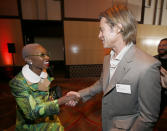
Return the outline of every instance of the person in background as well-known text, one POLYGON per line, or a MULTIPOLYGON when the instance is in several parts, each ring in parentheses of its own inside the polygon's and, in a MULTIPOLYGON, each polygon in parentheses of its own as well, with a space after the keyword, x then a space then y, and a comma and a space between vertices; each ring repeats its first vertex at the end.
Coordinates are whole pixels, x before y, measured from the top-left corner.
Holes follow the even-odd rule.
POLYGON ((161 71, 161 84, 163 88, 162 87, 161 96, 161 104, 160 108, 161 106, 160 116, 163 112, 165 107, 166 107, 167 103, 167 38, 165 38, 161 40, 158 46, 158 50, 156 51, 158 51, 158 55, 154 56, 156 58, 160 61, 162 65, 161 66, 160 73, 161 71))
POLYGON ((167 38, 165 38, 161 40, 158 46, 157 52, 158 50, 158 55, 155 56, 155 58, 156 58, 160 61, 162 65, 161 65, 166 71, 167 69, 167 38))
POLYGON ((161 76, 162 80, 161 78, 162 86, 163 88, 167 88, 167 75, 166 77, 167 71, 167 38, 165 38, 161 40, 158 46, 158 55, 155 56, 155 58, 156 58, 160 61, 162 65, 161 69, 161 73, 162 75, 161 76))
POLYGON ((64 96, 60 98, 56 99, 54 99, 54 97, 49 94, 49 90, 51 82, 52 82, 53 78, 49 77, 46 71, 46 70, 49 66, 49 57, 47 53, 46 49, 39 44, 36 43, 32 43, 27 45, 23 47, 22 53, 24 60, 26 63, 23 67, 21 72, 12 79, 9 83, 10 87, 11 87, 11 91, 16 100, 17 106, 16 113, 16 130, 19 131, 53 131, 63 131, 64 127, 62 126, 58 117, 58 113, 60 112, 60 105, 61 105, 69 101, 73 97, 69 96, 64 96))
MULTIPOLYGON (((103 92, 102 103, 102 127, 103 131, 152 131, 153 128, 159 117, 160 106, 161 96, 160 73, 159 69, 161 65, 158 60, 142 51, 135 46, 136 36, 136 21, 134 17, 130 11, 125 6, 121 5, 114 5, 113 7, 108 9, 100 15, 100 28, 99 37, 102 41, 104 48, 111 48, 110 55, 104 56, 103 70, 100 79, 95 83, 91 86, 77 92, 71 91, 66 95, 75 95, 79 98, 84 102, 88 101, 91 98, 98 93, 103 92)), ((66 104, 70 106, 75 106, 77 101, 71 101, 66 104)))

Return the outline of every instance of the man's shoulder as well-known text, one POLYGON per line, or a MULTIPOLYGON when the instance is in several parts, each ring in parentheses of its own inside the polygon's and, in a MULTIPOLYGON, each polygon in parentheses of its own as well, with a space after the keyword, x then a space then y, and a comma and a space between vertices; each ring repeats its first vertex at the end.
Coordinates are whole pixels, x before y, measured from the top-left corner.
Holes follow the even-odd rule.
POLYGON ((136 48, 135 57, 136 55, 136 61, 138 61, 144 65, 150 66, 151 65, 155 64, 155 63, 160 66, 161 65, 158 59, 157 59, 153 56, 152 56, 149 54, 145 52, 138 48, 136 48))

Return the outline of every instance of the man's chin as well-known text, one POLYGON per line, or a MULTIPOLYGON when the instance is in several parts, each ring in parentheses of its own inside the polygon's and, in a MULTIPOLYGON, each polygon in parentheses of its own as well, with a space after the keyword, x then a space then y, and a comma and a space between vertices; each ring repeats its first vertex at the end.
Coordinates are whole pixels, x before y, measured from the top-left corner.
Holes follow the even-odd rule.
POLYGON ((109 48, 107 45, 103 44, 103 48, 109 48))

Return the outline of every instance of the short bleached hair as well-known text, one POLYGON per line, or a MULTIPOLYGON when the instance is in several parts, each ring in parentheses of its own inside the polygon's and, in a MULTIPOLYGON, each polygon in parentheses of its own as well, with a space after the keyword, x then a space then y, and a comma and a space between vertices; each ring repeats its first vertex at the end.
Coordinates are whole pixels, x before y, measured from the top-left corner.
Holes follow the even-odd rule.
POLYGON ((29 54, 38 47, 41 46, 40 44, 36 43, 30 43, 32 44, 28 44, 23 47, 22 51, 22 55, 23 59, 24 59, 30 55, 31 55, 33 54, 29 54))

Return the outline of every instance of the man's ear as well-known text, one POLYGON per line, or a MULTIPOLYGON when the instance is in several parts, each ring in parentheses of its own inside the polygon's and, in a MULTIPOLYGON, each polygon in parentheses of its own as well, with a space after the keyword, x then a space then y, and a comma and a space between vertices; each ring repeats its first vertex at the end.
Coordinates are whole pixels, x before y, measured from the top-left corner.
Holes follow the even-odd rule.
POLYGON ((123 27, 121 26, 123 25, 119 23, 115 26, 117 27, 117 31, 118 33, 122 32, 123 29, 122 30, 123 27))

